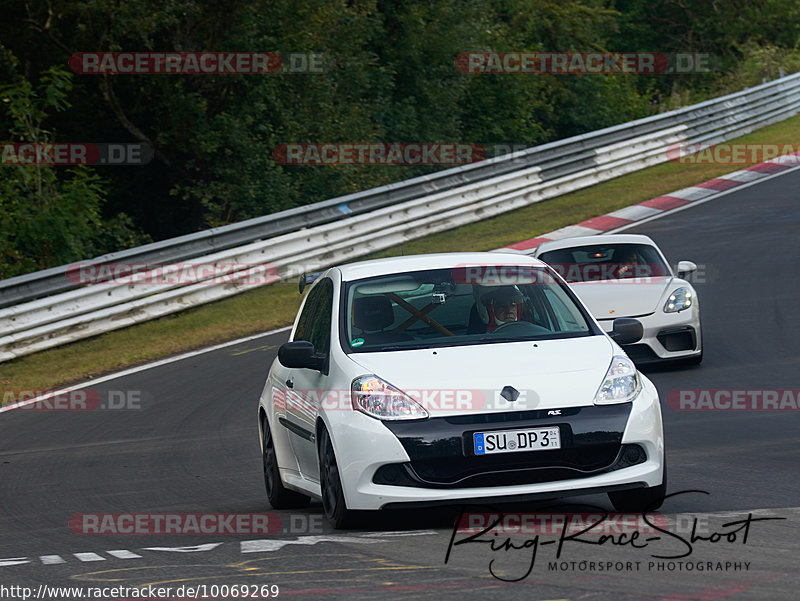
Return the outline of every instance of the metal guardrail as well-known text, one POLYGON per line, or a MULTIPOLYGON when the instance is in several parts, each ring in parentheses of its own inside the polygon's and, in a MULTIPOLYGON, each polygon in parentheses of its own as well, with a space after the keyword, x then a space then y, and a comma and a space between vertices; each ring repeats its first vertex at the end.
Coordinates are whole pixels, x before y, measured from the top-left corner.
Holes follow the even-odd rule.
MULTIPOLYGON (((353 194, 244 221, 101 256, 84 262, 98 266, 124 262, 144 264, 169 264, 236 247, 255 241, 274 237, 303 228, 308 228, 422 197, 428 194, 451 189, 537 164, 546 158, 552 166, 542 174, 544 178, 557 177, 562 169, 566 173, 590 164, 596 155, 592 149, 617 140, 659 131, 694 118, 693 114, 712 113, 721 102, 743 102, 742 92, 674 111, 540 146, 483 162, 463 166, 353 194)), ((66 277, 69 264, 0 281, 0 308, 78 287, 66 277)), ((778 90, 775 81, 760 87, 778 90)))
POLYGON ((250 289, 246 282, 255 272, 266 273, 270 280, 294 276, 301 271, 336 263, 550 198, 668 160, 666 150, 674 144, 714 143, 744 134, 800 112, 800 73, 737 93, 673 111, 507 155, 276 214, 99 257, 83 264, 143 263, 234 264, 241 266, 240 277, 220 286, 202 280, 186 285, 111 283, 76 287, 67 275, 68 265, 0 282, 0 302, 7 304, 41 295, 51 295, 0 310, 0 361, 27 354, 213 301, 250 289))

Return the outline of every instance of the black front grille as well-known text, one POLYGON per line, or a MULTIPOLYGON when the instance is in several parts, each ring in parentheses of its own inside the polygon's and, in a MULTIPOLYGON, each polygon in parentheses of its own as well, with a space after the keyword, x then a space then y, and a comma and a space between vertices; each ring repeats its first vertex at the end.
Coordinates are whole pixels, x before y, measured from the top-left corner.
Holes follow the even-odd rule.
MULTIPOLYGON (((475 414, 460 416, 454 416, 442 418, 450 424, 466 426, 470 425, 495 424, 509 423, 515 426, 517 422, 529 420, 536 420, 547 417, 547 410, 529 410, 527 411, 512 411, 496 413, 475 414)), ((561 417, 566 417, 578 414, 581 409, 580 407, 561 409, 561 417)))
POLYGON ((459 487, 478 486, 496 486, 498 478, 508 479, 510 484, 516 484, 547 481, 574 477, 610 466, 615 460, 619 451, 619 443, 592 445, 591 453, 580 447, 533 451, 525 453, 504 453, 489 455, 420 460, 412 461, 411 466, 420 479, 425 482, 459 487))
POLYGON ((690 327, 670 330, 663 330, 658 333, 657 338, 658 340, 666 350, 671 352, 678 351, 694 350, 696 346, 696 335, 694 329, 690 327))
MULTIPOLYGON (((499 461, 492 465, 476 466, 482 468, 475 472, 450 481, 443 480, 440 472, 442 464, 429 466, 438 471, 432 475, 420 473, 420 462, 385 465, 378 469, 373 477, 373 482, 377 484, 426 488, 460 488, 510 486, 549 482, 585 477, 636 465, 646 460, 644 449, 638 445, 623 445, 617 448, 613 455, 595 456, 588 460, 577 456, 573 449, 571 453, 561 451, 537 452, 548 456, 550 460, 541 460, 538 466, 531 465, 530 461, 523 461, 528 453, 521 453, 518 462, 499 461), (564 461, 564 465, 559 465, 558 461, 564 461), (570 457, 572 465, 567 464, 570 457)), ((496 459, 490 456, 479 459, 496 459)))
POLYGON ((630 359, 636 363, 640 363, 660 361, 660 359, 651 348, 651 347, 646 344, 634 344, 632 345, 623 345, 623 349, 630 359))
POLYGON ((412 422, 385 422, 386 426, 395 434, 403 445, 411 460, 400 469, 392 466, 385 466, 376 473, 376 482, 397 485, 454 488, 526 484, 581 477, 610 468, 619 457, 622 438, 631 408, 631 403, 613 405, 561 409, 562 415, 547 415, 548 411, 501 413, 432 419, 412 422), (475 455, 473 435, 477 432, 538 427, 559 427, 561 443, 561 449, 482 455, 475 455))

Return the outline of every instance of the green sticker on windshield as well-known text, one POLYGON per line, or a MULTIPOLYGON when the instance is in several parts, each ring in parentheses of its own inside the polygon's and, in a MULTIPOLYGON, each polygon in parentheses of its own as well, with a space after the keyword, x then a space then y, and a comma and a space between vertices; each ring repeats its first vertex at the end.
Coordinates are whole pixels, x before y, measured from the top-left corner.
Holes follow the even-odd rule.
POLYGON ((365 340, 362 338, 356 338, 351 341, 351 347, 358 347, 364 344, 365 340))

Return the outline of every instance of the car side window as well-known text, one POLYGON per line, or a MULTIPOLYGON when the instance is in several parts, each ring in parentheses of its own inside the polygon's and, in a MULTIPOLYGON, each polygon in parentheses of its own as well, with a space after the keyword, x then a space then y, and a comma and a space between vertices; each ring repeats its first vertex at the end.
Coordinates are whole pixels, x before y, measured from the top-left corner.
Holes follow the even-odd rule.
POLYGON ((333 282, 326 277, 310 291, 297 325, 293 340, 305 340, 311 342, 314 346, 316 353, 327 354, 330 349, 330 334, 333 297, 333 282))

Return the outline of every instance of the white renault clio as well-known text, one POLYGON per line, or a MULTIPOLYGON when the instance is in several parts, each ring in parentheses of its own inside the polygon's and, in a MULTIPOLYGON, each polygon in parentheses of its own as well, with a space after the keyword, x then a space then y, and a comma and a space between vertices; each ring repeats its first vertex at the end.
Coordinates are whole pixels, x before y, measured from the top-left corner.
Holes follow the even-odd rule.
POLYGON ((634 319, 617 319, 610 334, 605 333, 560 276, 538 259, 513 254, 461 253, 410 256, 361 262, 331 268, 316 277, 300 308, 289 341, 280 348, 260 398, 258 414, 267 497, 274 509, 305 506, 311 498, 321 499, 326 516, 337 529, 352 523, 353 511, 457 502, 500 501, 606 492, 617 511, 657 509, 667 488, 662 423, 658 393, 619 347, 641 338, 643 326, 634 319))

